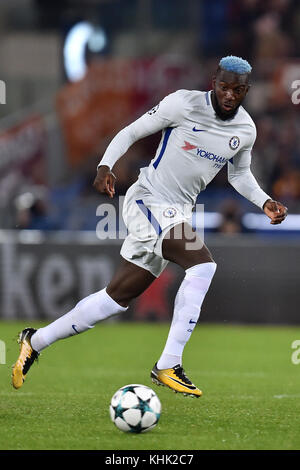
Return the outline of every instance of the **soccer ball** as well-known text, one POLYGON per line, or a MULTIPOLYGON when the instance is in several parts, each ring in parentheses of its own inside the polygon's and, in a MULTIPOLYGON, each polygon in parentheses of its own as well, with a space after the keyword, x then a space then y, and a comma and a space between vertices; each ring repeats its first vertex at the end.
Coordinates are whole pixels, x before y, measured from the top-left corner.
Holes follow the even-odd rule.
POLYGON ((161 403, 155 392, 150 388, 144 385, 138 384, 131 384, 122 387, 112 397, 109 410, 111 419, 118 429, 125 432, 140 433, 146 432, 154 428, 157 424, 159 420, 161 412, 161 403))

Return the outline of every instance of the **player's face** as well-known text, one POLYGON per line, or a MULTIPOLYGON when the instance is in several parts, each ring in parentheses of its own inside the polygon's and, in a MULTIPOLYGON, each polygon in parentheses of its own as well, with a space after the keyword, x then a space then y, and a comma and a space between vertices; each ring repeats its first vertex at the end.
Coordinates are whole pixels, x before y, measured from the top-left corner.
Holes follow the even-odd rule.
POLYGON ((217 74, 213 79, 213 102, 214 108, 218 116, 222 119, 229 119, 233 117, 244 99, 249 89, 248 78, 248 74, 236 74, 232 72, 221 70, 217 74))

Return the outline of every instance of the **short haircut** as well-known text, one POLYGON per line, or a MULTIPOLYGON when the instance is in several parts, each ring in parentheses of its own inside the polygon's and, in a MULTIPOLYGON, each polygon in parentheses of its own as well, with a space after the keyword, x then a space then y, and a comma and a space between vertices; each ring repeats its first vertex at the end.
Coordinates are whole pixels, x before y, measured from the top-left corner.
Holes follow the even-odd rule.
POLYGON ((224 70, 238 74, 250 74, 252 70, 252 68, 250 64, 246 60, 236 56, 226 56, 221 59, 219 63, 218 70, 219 71, 220 69, 224 70))

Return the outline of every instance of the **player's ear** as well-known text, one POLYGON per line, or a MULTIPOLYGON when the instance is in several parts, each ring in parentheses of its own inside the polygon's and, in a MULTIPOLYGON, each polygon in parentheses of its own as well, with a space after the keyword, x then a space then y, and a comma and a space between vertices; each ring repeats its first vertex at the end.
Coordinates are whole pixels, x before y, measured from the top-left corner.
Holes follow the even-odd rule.
POLYGON ((215 74, 212 78, 212 88, 215 89, 216 81, 216 76, 215 74))

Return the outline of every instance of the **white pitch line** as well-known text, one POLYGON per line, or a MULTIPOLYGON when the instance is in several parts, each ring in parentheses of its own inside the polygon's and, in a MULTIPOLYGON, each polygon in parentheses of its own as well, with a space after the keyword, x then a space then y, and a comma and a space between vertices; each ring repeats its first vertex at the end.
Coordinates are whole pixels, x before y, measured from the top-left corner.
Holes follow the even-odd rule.
POLYGON ((282 394, 280 395, 275 395, 272 397, 278 399, 287 398, 300 398, 300 394, 282 394))

